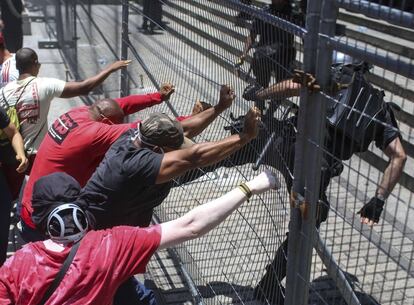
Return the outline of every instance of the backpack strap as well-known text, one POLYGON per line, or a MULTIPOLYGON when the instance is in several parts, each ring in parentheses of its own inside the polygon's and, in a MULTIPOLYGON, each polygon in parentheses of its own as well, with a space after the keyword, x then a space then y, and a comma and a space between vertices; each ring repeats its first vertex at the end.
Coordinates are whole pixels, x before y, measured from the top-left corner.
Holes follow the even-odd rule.
MULTIPOLYGON (((26 88, 35 78, 36 77, 32 77, 23 87, 21 92, 17 100, 16 101, 15 105, 17 105, 17 104, 21 98, 26 88)), ((8 108, 10 107, 10 106, 4 94, 4 89, 5 91, 6 86, 2 88, 2 96, 4 101, 8 108)))
POLYGON ((39 305, 44 305, 54 292, 57 288, 65 275, 75 256, 80 244, 80 240, 79 242, 74 243, 72 247, 59 272, 50 286, 39 303, 39 305))

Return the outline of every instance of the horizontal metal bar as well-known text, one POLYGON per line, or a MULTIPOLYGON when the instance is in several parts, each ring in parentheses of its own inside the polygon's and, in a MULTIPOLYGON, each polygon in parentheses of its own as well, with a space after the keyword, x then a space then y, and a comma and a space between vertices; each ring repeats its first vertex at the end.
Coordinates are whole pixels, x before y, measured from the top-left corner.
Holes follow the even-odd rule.
POLYGON ((260 19, 281 29, 285 31, 300 37, 304 37, 308 31, 300 26, 299 26, 294 23, 273 15, 264 13, 261 9, 257 7, 244 4, 237 0, 229 0, 225 2, 227 6, 240 11, 247 13, 253 17, 260 19))
POLYGON ((383 20, 395 25, 405 27, 412 29, 414 28, 414 14, 397 9, 387 6, 374 3, 369 1, 363 0, 356 1, 354 0, 336 0, 339 6, 343 8, 356 13, 363 14, 369 17, 383 20))
POLYGON ((320 34, 319 35, 320 39, 326 43, 326 46, 359 59, 364 60, 375 65, 380 67, 411 79, 414 79, 414 65, 404 61, 397 59, 390 58, 370 51, 365 48, 362 48, 355 45, 350 45, 339 40, 335 38, 320 34))

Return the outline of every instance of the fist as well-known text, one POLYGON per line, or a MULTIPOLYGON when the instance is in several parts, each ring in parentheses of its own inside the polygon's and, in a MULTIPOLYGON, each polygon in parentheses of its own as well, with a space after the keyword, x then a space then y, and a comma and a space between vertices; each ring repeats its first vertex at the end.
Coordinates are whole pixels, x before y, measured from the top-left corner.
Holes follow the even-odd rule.
POLYGON ((159 93, 160 93, 162 101, 164 101, 169 100, 170 96, 175 92, 175 87, 173 84, 169 83, 163 83, 161 86, 159 93))
POLYGON ((267 169, 263 171, 263 172, 247 183, 248 186, 251 190, 253 194, 260 194, 267 191, 271 189, 275 190, 280 188, 280 183, 278 179, 274 173, 267 169))
POLYGON ((236 96, 233 88, 229 85, 222 85, 220 92, 220 96, 219 105, 225 109, 229 108, 234 100, 236 96))
POLYGON ((244 123, 243 132, 247 135, 250 140, 256 138, 259 130, 259 125, 261 118, 261 114, 260 110, 256 107, 252 107, 247 113, 245 116, 244 123))

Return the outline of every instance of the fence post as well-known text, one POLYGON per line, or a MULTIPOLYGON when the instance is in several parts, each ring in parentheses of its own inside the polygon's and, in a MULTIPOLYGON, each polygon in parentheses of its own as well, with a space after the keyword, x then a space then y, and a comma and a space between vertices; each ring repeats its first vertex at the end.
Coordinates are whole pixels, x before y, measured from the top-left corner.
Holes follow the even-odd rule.
MULTIPOLYGON (((315 218, 316 206, 319 196, 320 170, 320 150, 314 143, 322 144, 322 127, 325 122, 325 117, 321 113, 323 106, 317 94, 310 94, 306 88, 302 88, 301 93, 298 122, 298 130, 295 149, 294 177, 291 200, 291 213, 289 227, 288 258, 287 269, 285 305, 307 305, 309 290, 309 283, 315 224, 315 218)), ((306 24, 307 33, 304 38, 304 71, 315 75, 316 69, 316 63, 321 4, 320 0, 310 0, 307 5, 306 24)))
MULTIPOLYGON (((122 17, 121 24, 122 22, 121 49, 121 60, 125 60, 128 59, 128 52, 129 36, 128 34, 129 30, 128 26, 129 18, 129 4, 128 0, 122 0, 122 17)), ((120 93, 121 97, 129 95, 129 80, 128 73, 126 69, 122 69, 121 72, 120 89, 120 93)))

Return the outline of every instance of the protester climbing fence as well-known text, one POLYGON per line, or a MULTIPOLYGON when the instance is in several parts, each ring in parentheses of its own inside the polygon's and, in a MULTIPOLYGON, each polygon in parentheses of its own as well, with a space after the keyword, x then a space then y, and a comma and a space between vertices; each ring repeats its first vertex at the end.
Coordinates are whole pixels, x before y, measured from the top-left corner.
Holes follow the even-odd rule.
MULTIPOLYGON (((171 250, 182 267, 182 274, 188 285, 192 285, 193 302, 219 304, 262 302, 266 304, 331 304, 410 304, 414 302, 413 244, 414 238, 412 195, 414 187, 412 158, 414 154, 412 132, 413 125, 414 21, 412 9, 406 2, 329 0, 277 1, 268 9, 264 2, 227 0, 137 1, 116 0, 112 1, 43 1, 43 8, 50 26, 75 78, 81 78, 116 58, 133 59, 132 67, 95 93, 111 96, 156 90, 162 82, 173 82, 177 89, 170 101, 147 111, 163 111, 175 115, 191 115, 194 103, 198 99, 216 105, 221 84, 228 83, 236 89, 237 97, 232 107, 221 115, 195 142, 212 141, 240 131, 243 114, 254 104, 263 110, 262 126, 258 138, 219 166, 202 169, 176 181, 177 186, 156 212, 159 221, 167 221, 226 192, 264 168, 278 172, 282 187, 247 203, 216 230, 204 237, 171 250), (332 82, 332 73, 345 64, 352 69, 351 78, 366 79, 368 84, 355 94, 349 107, 341 106, 351 88, 338 79, 332 82), (358 211, 376 195, 386 197, 386 203, 377 225, 361 224, 358 211), (358 129, 351 128, 351 142, 343 137, 344 129, 331 115, 347 108, 348 121, 356 126, 376 126, 368 148, 358 129), (295 67, 313 75, 321 88, 312 91, 291 81, 295 67), (373 104, 379 104, 378 112, 391 108, 399 125, 400 139, 392 118, 385 120, 370 113, 373 104), (400 174, 399 167, 405 158, 402 152, 389 144, 397 139, 402 143, 409 160, 400 174), (400 175, 397 185, 389 195, 379 190, 389 187, 383 177, 385 171, 387 180, 400 175), (156 2, 156 12, 148 6, 156 2)), ((131 119, 144 118, 148 112, 143 112, 131 119)))

